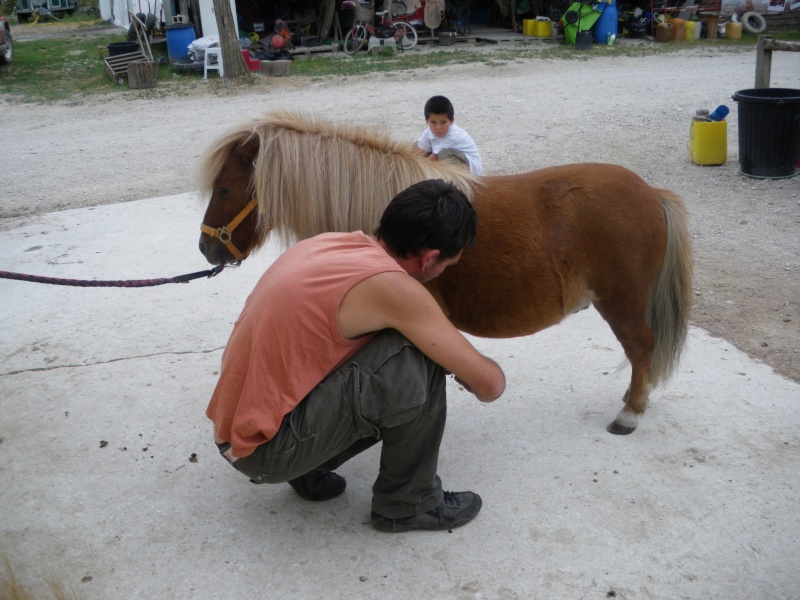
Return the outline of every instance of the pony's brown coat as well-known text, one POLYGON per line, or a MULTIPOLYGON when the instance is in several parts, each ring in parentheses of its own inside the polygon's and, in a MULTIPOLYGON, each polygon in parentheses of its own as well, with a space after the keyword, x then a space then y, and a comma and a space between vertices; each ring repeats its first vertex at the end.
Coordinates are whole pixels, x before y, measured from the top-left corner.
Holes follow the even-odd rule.
MULTIPOLYGON (((575 311, 593 304, 613 330, 632 366, 631 384, 626 394, 626 405, 608 429, 618 434, 633 431, 646 407, 648 386, 660 383, 671 373, 681 353, 686 336, 691 299, 692 257, 685 210, 679 199, 669 192, 652 188, 631 171, 615 165, 593 164, 564 165, 512 176, 474 177, 458 166, 426 160, 411 144, 399 143, 383 132, 329 123, 307 116, 278 111, 222 136, 207 152, 201 167, 201 192, 211 199, 203 222, 212 227, 224 225, 254 194, 258 202, 258 223, 242 223, 238 248, 257 249, 273 229, 285 244, 327 231, 373 231, 385 207, 394 195, 415 182, 434 177, 452 181, 470 196, 479 218, 477 248, 465 252, 460 262, 428 285, 430 290, 457 328, 484 337, 510 337, 531 334, 557 323, 575 311)), ((201 247, 211 263, 231 259, 222 247, 201 235, 201 247)))

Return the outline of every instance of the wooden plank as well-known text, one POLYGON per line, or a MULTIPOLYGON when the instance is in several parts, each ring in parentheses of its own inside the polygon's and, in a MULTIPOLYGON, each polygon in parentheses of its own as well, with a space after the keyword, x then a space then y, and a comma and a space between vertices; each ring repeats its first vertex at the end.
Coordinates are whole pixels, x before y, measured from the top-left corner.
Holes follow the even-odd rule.
POLYGON ((137 60, 146 60, 143 54, 140 50, 135 52, 122 54, 114 56, 110 56, 103 60, 113 68, 124 67, 126 68, 128 63, 137 60))
POLYGON ((104 68, 106 72, 109 76, 113 82, 118 83, 119 78, 113 70, 104 59, 104 68))
POLYGON ((339 46, 335 44, 324 44, 326 45, 312 46, 297 46, 287 51, 292 55, 307 55, 329 52, 334 54, 338 52, 339 46))

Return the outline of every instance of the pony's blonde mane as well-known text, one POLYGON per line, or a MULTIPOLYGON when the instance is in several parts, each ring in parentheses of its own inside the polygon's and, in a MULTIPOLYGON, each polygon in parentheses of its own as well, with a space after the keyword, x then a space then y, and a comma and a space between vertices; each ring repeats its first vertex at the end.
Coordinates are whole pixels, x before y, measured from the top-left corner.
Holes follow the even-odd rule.
MULTIPOLYGON (((210 201, 216 181, 226 164, 231 154, 237 148, 247 143, 254 135, 252 131, 245 127, 238 126, 229 130, 216 139, 212 143, 205 151, 200 160, 195 176, 198 183, 198 195, 200 202, 206 204, 210 201)), ((252 196, 252 181, 247 191, 248 196, 252 196)))
POLYGON ((285 245, 328 231, 374 231, 386 206, 395 195, 412 184, 427 179, 443 179, 454 183, 471 199, 480 180, 458 165, 426 159, 416 148, 414 142, 396 142, 386 131, 325 121, 317 117, 282 110, 272 112, 221 137, 207 152, 201 164, 200 192, 207 199, 230 153, 239 145, 257 138, 260 147, 254 161, 252 189, 258 202, 259 222, 259 246, 263 244, 269 231, 273 230, 285 245))

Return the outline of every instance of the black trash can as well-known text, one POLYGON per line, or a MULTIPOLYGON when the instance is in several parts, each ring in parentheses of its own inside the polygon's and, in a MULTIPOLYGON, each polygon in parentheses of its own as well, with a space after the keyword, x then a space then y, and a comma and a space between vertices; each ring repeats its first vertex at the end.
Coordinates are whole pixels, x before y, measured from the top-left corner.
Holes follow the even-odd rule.
POLYGON ((117 56, 123 54, 135 52, 140 49, 137 41, 127 41, 125 42, 116 42, 106 45, 110 56, 117 56))
POLYGON ((739 153, 740 172, 748 176, 762 178, 786 178, 797 174, 797 166, 800 159, 800 90, 784 88, 764 88, 736 91, 732 98, 738 102, 739 153))

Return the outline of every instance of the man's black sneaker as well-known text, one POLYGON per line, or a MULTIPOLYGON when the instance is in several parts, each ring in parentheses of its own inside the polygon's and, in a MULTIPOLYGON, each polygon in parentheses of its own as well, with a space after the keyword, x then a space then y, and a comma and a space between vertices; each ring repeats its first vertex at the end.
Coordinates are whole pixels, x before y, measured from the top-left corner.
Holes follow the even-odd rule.
POLYGON ((342 477, 332 472, 316 471, 312 471, 304 475, 288 482, 294 491, 304 499, 312 501, 322 501, 332 499, 340 495, 345 491, 346 485, 346 480, 342 477))
POLYGON ((379 515, 373 511, 371 517, 371 524, 378 530, 388 532, 403 532, 413 530, 449 530, 465 524, 474 518, 481 509, 482 501, 479 495, 472 492, 444 492, 443 502, 432 510, 421 514, 403 518, 392 518, 379 515))

